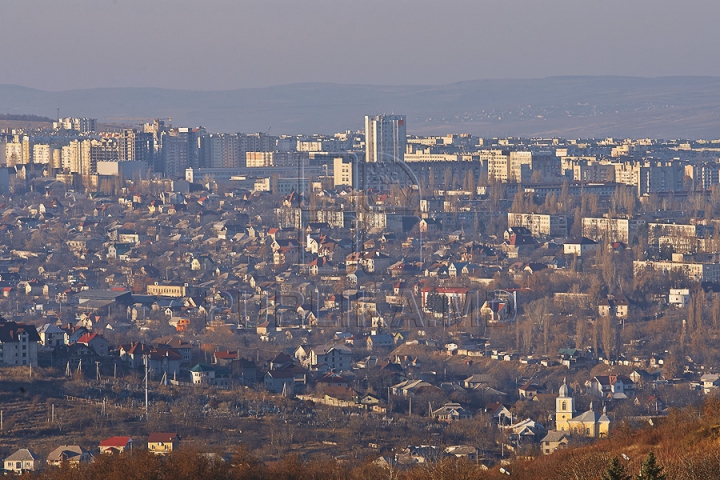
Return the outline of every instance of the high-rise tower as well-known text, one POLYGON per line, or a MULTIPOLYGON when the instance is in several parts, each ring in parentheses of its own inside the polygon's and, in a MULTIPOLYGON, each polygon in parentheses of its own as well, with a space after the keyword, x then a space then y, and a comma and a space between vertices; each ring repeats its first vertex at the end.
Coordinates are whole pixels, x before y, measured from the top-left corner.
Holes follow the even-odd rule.
POLYGON ((404 115, 379 115, 377 116, 365 116, 365 123, 366 162, 391 161, 403 162, 406 146, 406 128, 404 115))

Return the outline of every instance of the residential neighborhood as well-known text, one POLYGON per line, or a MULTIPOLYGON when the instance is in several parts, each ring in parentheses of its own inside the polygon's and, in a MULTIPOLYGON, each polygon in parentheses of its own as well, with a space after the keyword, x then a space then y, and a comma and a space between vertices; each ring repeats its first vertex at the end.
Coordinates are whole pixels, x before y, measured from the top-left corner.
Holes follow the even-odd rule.
MULTIPOLYGON (((22 389, 43 387, 37 398, 50 409, 46 423, 56 429, 57 444, 8 444, 6 469, 21 471, 67 462, 86 463, 99 454, 138 448, 165 455, 184 445, 200 446, 199 436, 221 451, 224 438, 242 439, 246 430, 274 447, 261 453, 268 458, 303 447, 310 441, 339 443, 341 451, 381 457, 390 465, 438 455, 462 455, 493 466, 506 455, 536 456, 612 435, 617 425, 665 417, 670 409, 696 404, 720 387, 720 358, 713 344, 720 330, 720 263, 716 247, 718 183, 693 183, 702 143, 691 144, 677 160, 678 142, 597 140, 581 143, 559 139, 485 139, 462 135, 423 137, 408 135, 403 148, 432 143, 434 151, 463 155, 463 160, 418 159, 408 152, 396 183, 379 184, 368 163, 360 176, 350 180, 349 158, 304 151, 289 156, 307 166, 305 182, 279 176, 287 165, 251 166, 256 152, 237 171, 187 165, 186 175, 158 175, 161 162, 141 176, 112 178, 23 161, 5 167, 13 174, 0 201, 0 361, 22 389), (80 428, 81 420, 64 421, 88 404, 108 437, 89 444, 79 435, 60 442, 59 430, 80 428), (365 425, 353 441, 341 438, 337 427, 359 418, 365 425), (423 428, 439 434, 437 444, 425 449, 423 428), (396 425, 409 422, 414 434, 399 438, 396 425), (475 425, 473 434, 452 433, 464 424, 475 425), (117 432, 120 417, 134 428, 117 432), (656 176, 674 179, 660 188, 656 176), (587 175, 603 171, 603 183, 587 175), (261 418, 273 428, 256 429, 261 418), (131 440, 149 436, 147 446, 131 440)), ((319 143, 333 139, 355 154, 374 155, 361 132, 317 139, 319 143)), ((52 142, 82 142, 99 132, 54 130, 52 142)), ((302 138, 260 136, 270 151, 305 144, 302 138)), ((41 148, 29 131, 26 137, 6 133, 4 148, 26 140, 41 148)), ((153 139, 176 135, 174 127, 156 122, 153 139)), ((15 433, 22 406, 3 408, 15 433)), ((400 115, 367 119, 368 123, 398 125, 400 115)), ((196 131, 203 159, 204 132, 196 131)))

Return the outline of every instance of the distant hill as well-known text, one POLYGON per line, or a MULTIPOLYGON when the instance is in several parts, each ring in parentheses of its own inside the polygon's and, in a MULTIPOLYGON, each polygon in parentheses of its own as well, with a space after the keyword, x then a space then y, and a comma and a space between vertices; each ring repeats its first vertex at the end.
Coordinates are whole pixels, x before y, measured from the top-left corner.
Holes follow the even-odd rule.
POLYGON ((480 80, 434 86, 387 86, 308 83, 222 91, 188 91, 152 88, 107 88, 49 92, 11 85, 0 85, 0 111, 14 111, 43 116, 54 116, 56 108, 60 107, 62 116, 85 116, 98 118, 101 122, 134 124, 154 118, 172 118, 173 125, 192 126, 201 125, 218 132, 240 132, 270 131, 275 134, 326 133, 363 128, 363 115, 380 113, 402 113, 408 116, 408 133, 427 134, 433 133, 466 132, 481 136, 561 136, 571 138, 593 137, 720 138, 720 77, 669 77, 647 78, 635 77, 589 76, 512 80, 480 80))

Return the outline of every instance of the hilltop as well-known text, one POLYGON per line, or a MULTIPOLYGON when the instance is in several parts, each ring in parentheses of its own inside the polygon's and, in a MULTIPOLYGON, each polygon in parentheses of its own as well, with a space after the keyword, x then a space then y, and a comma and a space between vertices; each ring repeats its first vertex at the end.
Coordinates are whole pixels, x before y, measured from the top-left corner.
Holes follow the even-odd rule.
POLYGON ((0 85, 0 103, 5 109, 39 115, 54 115, 58 106, 64 114, 99 118, 101 122, 135 124, 157 117, 170 118, 177 124, 204 126, 213 131, 268 131, 291 134, 331 133, 345 129, 361 129, 363 115, 385 112, 401 112, 407 115, 409 134, 442 134, 453 131, 466 132, 481 136, 561 136, 569 138, 596 137, 715 138, 720 128, 720 77, 661 77, 653 78, 606 76, 532 78, 530 79, 477 80, 443 85, 418 86, 346 85, 326 83, 309 83, 220 91, 191 91, 156 88, 101 88, 51 92, 11 85, 0 85))

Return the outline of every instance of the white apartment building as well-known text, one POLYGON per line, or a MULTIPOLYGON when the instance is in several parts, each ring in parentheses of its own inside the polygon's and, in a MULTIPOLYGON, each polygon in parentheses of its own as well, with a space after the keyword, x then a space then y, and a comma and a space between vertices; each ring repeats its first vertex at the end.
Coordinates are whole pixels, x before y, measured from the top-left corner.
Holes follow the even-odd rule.
POLYGON ((699 282, 703 282, 720 283, 720 263, 711 263, 689 262, 681 261, 677 262, 673 261, 633 261, 633 269, 634 275, 637 275, 646 269, 649 269, 666 274, 672 271, 681 271, 688 279, 699 282))
POLYGON ((508 227, 524 227, 530 230, 533 236, 544 236, 563 237, 568 235, 568 224, 566 215, 556 214, 515 213, 514 213, 508 212, 508 227))
POLYGON ((335 187, 340 186, 354 186, 353 169, 353 161, 344 162, 342 158, 334 158, 333 163, 333 183, 335 187))
POLYGON ((480 152, 479 158, 481 162, 486 162, 488 170, 488 178, 496 181, 505 183, 509 182, 514 183, 531 181, 532 174, 536 171, 540 171, 544 179, 548 179, 555 176, 560 176, 560 171, 561 163, 556 157, 535 155, 531 152, 527 151, 488 150, 480 152))
POLYGON ((50 144, 34 144, 33 147, 33 155, 34 163, 48 165, 52 163, 52 150, 50 144))
POLYGON ((639 220, 635 220, 624 218, 588 217, 582 219, 582 236, 598 241, 605 236, 610 241, 616 241, 629 243, 631 239, 637 235, 639 228, 646 222, 639 220))
POLYGON ((308 154, 305 152, 272 152, 250 151, 246 153, 246 166, 252 168, 277 166, 282 167, 307 165, 308 159, 308 154))
POLYGON ((406 149, 406 117, 403 115, 377 115, 377 116, 365 116, 365 132, 366 162, 403 162, 406 149))
POLYGON ((8 166, 12 166, 20 164, 27 163, 23 157, 23 146, 22 142, 12 141, 14 142, 7 142, 5 145, 5 160, 8 166))
POLYGON ((91 140, 88 139, 84 140, 74 140, 68 145, 62 147, 62 156, 61 165, 62 169, 70 173, 78 173, 82 175, 86 175, 94 172, 91 171, 91 140))
POLYGON ((683 181, 684 171, 683 165, 678 162, 673 162, 646 161, 642 162, 627 162, 613 163, 615 170, 615 182, 630 185, 636 188, 637 195, 642 196, 648 195, 654 193, 663 193, 681 191, 684 189, 683 181))
POLYGON ((53 122, 53 128, 55 129, 74 130, 83 133, 97 131, 97 119, 89 118, 83 118, 67 117, 59 119, 57 122, 53 122))
POLYGON ((488 165, 488 179, 504 183, 508 181, 509 152, 505 150, 488 150, 480 152, 480 159, 488 165))

